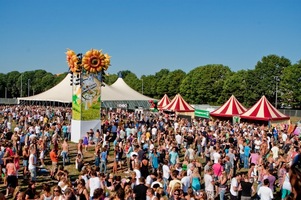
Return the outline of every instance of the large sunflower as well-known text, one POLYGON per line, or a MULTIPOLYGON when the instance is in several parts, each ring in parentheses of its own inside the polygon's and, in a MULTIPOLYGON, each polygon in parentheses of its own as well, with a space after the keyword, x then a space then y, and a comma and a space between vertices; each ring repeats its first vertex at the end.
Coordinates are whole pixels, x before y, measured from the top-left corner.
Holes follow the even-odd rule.
POLYGON ((100 51, 92 49, 92 50, 87 51, 82 60, 82 64, 85 70, 91 73, 96 73, 102 71, 102 69, 106 70, 108 67, 110 63, 110 55, 109 57, 106 53, 105 56, 100 49, 100 51))
POLYGON ((75 72, 76 72, 77 68, 78 68, 77 64, 78 60, 78 58, 73 50, 68 49, 66 53, 66 57, 68 65, 70 69, 70 71, 75 72))

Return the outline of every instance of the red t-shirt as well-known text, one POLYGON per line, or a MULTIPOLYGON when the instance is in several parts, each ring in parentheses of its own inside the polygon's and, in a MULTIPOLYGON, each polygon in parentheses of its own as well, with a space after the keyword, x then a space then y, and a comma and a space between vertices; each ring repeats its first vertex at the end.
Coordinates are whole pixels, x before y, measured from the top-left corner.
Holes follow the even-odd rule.
POLYGON ((58 157, 55 151, 51 151, 50 153, 50 157, 51 161, 57 163, 58 161, 58 157))

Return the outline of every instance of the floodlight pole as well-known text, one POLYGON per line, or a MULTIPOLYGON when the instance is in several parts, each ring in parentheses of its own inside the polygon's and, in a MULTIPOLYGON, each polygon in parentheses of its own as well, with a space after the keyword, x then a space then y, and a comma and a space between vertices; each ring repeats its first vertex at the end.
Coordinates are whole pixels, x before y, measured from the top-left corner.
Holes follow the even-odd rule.
POLYGON ((30 79, 28 79, 28 97, 30 94, 30 79))
POLYGON ((22 97, 23 89, 23 85, 22 80, 23 74, 21 74, 21 92, 20 97, 22 97))
POLYGON ((143 84, 143 82, 144 84, 143 79, 141 79, 142 81, 142 95, 143 93, 143 88, 144 90, 143 86, 145 86, 143 84))
POLYGON ((277 76, 274 77, 274 78, 276 82, 276 88, 274 89, 276 89, 275 93, 276 91, 275 96, 275 107, 277 110, 277 104, 278 90, 278 83, 280 80, 281 79, 277 76))

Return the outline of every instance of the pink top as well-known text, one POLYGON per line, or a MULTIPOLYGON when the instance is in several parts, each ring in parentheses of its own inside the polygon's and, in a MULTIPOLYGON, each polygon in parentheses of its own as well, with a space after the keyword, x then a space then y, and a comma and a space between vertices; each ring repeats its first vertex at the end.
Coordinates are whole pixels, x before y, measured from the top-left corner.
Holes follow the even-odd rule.
POLYGON ((16 169, 14 164, 12 163, 8 163, 6 166, 7 171, 7 175, 10 176, 16 176, 16 169))
POLYGON ((250 159, 251 157, 251 163, 253 163, 257 165, 259 160, 259 155, 256 153, 251 153, 250 159))
POLYGON ((215 176, 221 176, 223 169, 222 165, 218 164, 220 163, 216 163, 214 164, 213 164, 212 168, 215 176))

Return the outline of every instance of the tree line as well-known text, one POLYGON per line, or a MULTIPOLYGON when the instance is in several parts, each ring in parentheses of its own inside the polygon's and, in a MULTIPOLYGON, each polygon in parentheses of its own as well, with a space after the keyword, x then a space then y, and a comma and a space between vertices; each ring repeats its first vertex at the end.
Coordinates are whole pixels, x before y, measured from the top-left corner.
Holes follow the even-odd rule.
MULTIPOLYGON (((299 109, 301 105, 301 60, 294 64, 287 58, 274 55, 269 55, 264 57, 256 64, 254 69, 242 70, 235 72, 228 67, 221 64, 211 64, 197 67, 187 73, 180 69, 172 71, 164 68, 152 75, 143 75, 139 78, 135 73, 127 70, 121 72, 126 83, 135 90, 147 96, 158 99, 162 98, 165 93, 172 99, 179 92, 185 100, 191 104, 199 104, 222 105, 233 94, 244 106, 249 107, 254 105, 264 94, 273 105, 277 103, 277 107, 286 106, 299 109)), ((28 84, 30 84, 29 91, 30 95, 37 94, 46 90, 52 87, 61 81, 67 74, 55 75, 43 70, 36 70, 22 73, 15 71, 5 74, 0 74, 0 97, 4 98, 5 92, 8 98, 28 95, 28 84), (22 80, 23 86, 21 91, 21 82, 22 80)), ((105 81, 109 85, 115 82, 118 77, 117 73, 106 76, 105 81)))

